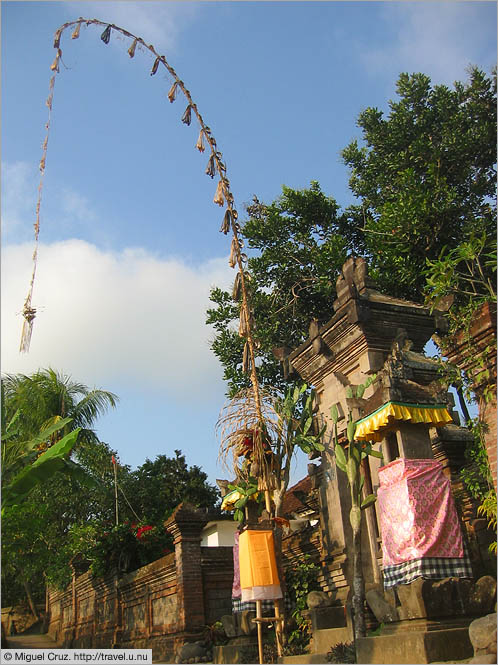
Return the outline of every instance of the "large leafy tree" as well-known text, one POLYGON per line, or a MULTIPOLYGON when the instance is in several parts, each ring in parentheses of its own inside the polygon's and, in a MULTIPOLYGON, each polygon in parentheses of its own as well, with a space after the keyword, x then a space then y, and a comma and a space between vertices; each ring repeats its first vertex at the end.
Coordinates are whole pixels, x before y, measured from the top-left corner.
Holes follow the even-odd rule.
MULTIPOLYGON (((314 181, 308 190, 297 191, 283 186, 283 194, 269 205, 256 201, 247 207, 248 217, 242 230, 249 254, 248 267, 259 358, 258 375, 263 383, 283 388, 285 383, 280 364, 272 351, 284 348, 292 349, 305 340, 311 318, 323 323, 331 317, 337 275, 347 255, 360 254, 368 260, 370 273, 383 292, 419 302, 423 301, 428 274, 436 280, 431 289, 438 295, 442 293, 447 272, 444 258, 476 238, 483 239, 482 255, 490 256, 495 235, 496 133, 496 74, 490 77, 474 67, 466 83, 456 82, 453 87, 432 84, 425 74, 400 74, 397 85, 397 100, 389 102, 389 115, 375 108, 367 108, 357 118, 363 139, 352 141, 341 153, 351 172, 350 187, 359 202, 341 213, 335 200, 325 195, 314 181), (428 271, 427 260, 438 264, 428 271)), ((215 327, 215 337, 211 347, 223 366, 230 396, 249 384, 241 363, 244 340, 239 337, 234 323, 239 317, 239 308, 229 292, 216 288, 210 295, 215 306, 207 311, 207 322, 215 327)), ((483 262, 484 280, 494 283, 491 261, 483 262)), ((471 277, 463 260, 458 266, 465 278, 471 277)))
POLYGON ((174 450, 174 456, 158 455, 153 461, 148 459, 135 470, 127 473, 120 482, 136 513, 142 520, 155 524, 162 524, 170 515, 178 504, 182 502, 188 502, 198 507, 215 510, 219 497, 219 490, 207 482, 207 476, 198 465, 188 466, 185 457, 180 450, 174 450))
POLYGON ((351 172, 349 184, 359 203, 347 211, 350 223, 363 231, 364 250, 369 260, 371 274, 385 292, 421 302, 424 296, 426 260, 437 260, 443 250, 450 251, 475 236, 494 239, 496 227, 496 73, 490 78, 477 68, 472 68, 467 83, 455 82, 453 89, 443 85, 432 86, 429 77, 423 74, 401 74, 397 83, 398 100, 389 102, 389 112, 386 117, 378 108, 368 107, 359 115, 357 123, 362 132, 362 144, 354 139, 341 153, 351 172))
MULTIPOLYGON (((305 340, 311 318, 325 322, 330 315, 335 291, 335 282, 348 253, 355 249, 357 238, 345 228, 335 199, 325 196, 317 182, 312 182, 309 188, 298 191, 284 186, 280 197, 270 204, 261 203, 257 198, 247 208, 248 218, 243 226, 242 233, 249 250, 248 267, 249 285, 257 336, 259 358, 258 375, 262 383, 286 390, 279 361, 274 352, 283 347, 293 348, 305 340)), ((249 379, 242 371, 242 353, 244 342, 233 325, 239 316, 239 304, 232 299, 232 293, 215 287, 211 293, 211 301, 217 306, 207 311, 207 323, 212 324, 216 332, 212 347, 224 367, 224 377, 227 381, 230 397, 240 389, 249 386, 249 379)))

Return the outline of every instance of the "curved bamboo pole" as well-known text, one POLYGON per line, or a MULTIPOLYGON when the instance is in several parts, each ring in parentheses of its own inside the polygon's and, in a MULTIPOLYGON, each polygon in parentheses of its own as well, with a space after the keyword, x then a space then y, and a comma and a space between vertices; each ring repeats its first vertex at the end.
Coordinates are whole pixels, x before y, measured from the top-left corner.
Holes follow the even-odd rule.
POLYGON ((28 293, 23 308, 24 321, 20 348, 20 352, 28 352, 36 310, 32 306, 32 296, 36 272, 40 223, 40 209, 49 133, 50 129, 50 118, 55 80, 62 56, 60 44, 62 34, 69 28, 74 28, 70 38, 75 39, 79 37, 82 24, 101 26, 105 29, 100 38, 107 44, 113 30, 132 40, 128 53, 130 57, 134 57, 137 46, 146 49, 156 57, 150 74, 154 76, 160 64, 164 66, 175 82, 167 95, 171 103, 175 100, 178 87, 184 95, 188 103, 182 122, 190 126, 192 111, 200 126, 199 138, 196 146, 200 152, 204 152, 204 139, 210 147, 210 158, 206 172, 213 178, 217 170, 220 179, 213 201, 222 207, 226 201, 227 210, 220 230, 226 234, 231 228, 233 237, 233 249, 239 273, 242 299, 241 308, 241 317, 245 318, 244 333, 248 347, 250 362, 250 376, 257 412, 263 429, 263 418, 255 358, 255 346, 250 313, 250 302, 244 268, 244 258, 241 250, 242 244, 239 238, 240 226, 237 221, 238 217, 226 172, 226 166, 209 127, 205 122, 183 81, 179 78, 176 72, 163 55, 158 54, 153 45, 146 44, 142 38, 114 24, 109 24, 96 19, 87 19, 80 17, 75 21, 67 22, 57 29, 54 39, 54 47, 57 51, 55 59, 50 68, 54 73, 50 81, 50 89, 47 104, 49 108, 49 117, 46 125, 47 133, 43 146, 42 157, 40 164, 41 175, 36 209, 35 236, 35 249, 33 255, 33 269, 28 293))

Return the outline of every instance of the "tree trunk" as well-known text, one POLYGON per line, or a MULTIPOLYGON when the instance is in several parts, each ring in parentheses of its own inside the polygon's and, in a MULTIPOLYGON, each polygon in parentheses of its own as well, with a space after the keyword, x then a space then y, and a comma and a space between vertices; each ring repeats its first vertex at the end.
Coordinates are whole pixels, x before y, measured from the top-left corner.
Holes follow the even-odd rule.
POLYGON ((39 616, 37 612, 35 603, 32 596, 30 586, 28 581, 23 577, 23 584, 30 609, 35 619, 35 620, 39 620, 39 616))

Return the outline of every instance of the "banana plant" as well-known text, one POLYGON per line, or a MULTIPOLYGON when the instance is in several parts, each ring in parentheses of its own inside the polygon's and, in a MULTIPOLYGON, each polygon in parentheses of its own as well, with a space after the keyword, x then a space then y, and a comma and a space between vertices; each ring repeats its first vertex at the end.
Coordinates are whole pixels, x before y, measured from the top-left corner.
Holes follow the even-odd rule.
MULTIPOLYGON (((353 568, 352 601, 355 639, 366 636, 366 630, 364 610, 365 592, 362 566, 361 535, 362 516, 365 509, 373 505, 376 500, 375 494, 371 494, 363 498, 363 491, 365 479, 362 470, 362 461, 369 456, 377 457, 382 459, 382 455, 379 451, 373 450, 371 443, 355 440, 356 422, 349 411, 346 432, 348 444, 346 449, 340 444, 338 439, 337 424, 339 417, 337 406, 333 405, 330 410, 331 419, 333 424, 333 440, 336 464, 339 469, 346 474, 350 490, 351 502, 351 508, 349 518, 353 534, 353 568)), ((347 388, 346 397, 362 398, 365 390, 373 381, 376 377, 370 377, 364 384, 347 388)))
POLYGON ((278 436, 274 447, 275 465, 279 471, 273 496, 276 517, 280 516, 283 499, 289 482, 292 457, 298 448, 306 454, 316 451, 323 452, 325 448, 322 441, 327 426, 318 427, 314 415, 316 408, 315 404, 316 396, 315 390, 309 388, 308 384, 304 383, 298 386, 289 387, 284 397, 275 400, 275 411, 278 417, 278 436))
POLYGON ((248 481, 241 481, 237 484, 229 484, 228 487, 229 490, 238 492, 241 496, 234 504, 235 511, 234 509, 233 519, 238 522, 242 522, 244 518, 244 510, 248 502, 253 497, 261 508, 264 506, 264 497, 263 493, 258 491, 258 481, 250 475, 248 481))
MULTIPOLYGON (((61 471, 90 488, 95 487, 98 483, 79 465, 71 460, 69 456, 76 443, 81 428, 77 428, 58 441, 35 460, 20 470, 7 484, 2 487, 2 513, 16 505, 22 503, 34 487, 48 482, 55 473, 61 471)), ((40 433, 41 434, 33 439, 35 443, 64 426, 67 421, 63 420, 40 433)))

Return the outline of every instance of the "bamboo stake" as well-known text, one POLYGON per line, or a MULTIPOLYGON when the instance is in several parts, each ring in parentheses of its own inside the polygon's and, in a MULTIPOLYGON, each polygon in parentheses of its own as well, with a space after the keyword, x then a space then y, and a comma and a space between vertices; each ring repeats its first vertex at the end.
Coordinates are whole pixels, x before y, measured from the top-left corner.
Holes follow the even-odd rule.
POLYGON ((277 598, 274 602, 274 611, 276 620, 275 625, 276 643, 278 656, 281 657, 283 656, 283 612, 281 612, 281 606, 282 600, 277 598))
MULTIPOLYGON (((259 663, 262 664, 264 663, 263 650, 262 621, 257 621, 258 648, 259 659, 259 663)), ((262 619, 262 600, 256 600, 256 619, 262 619)))

